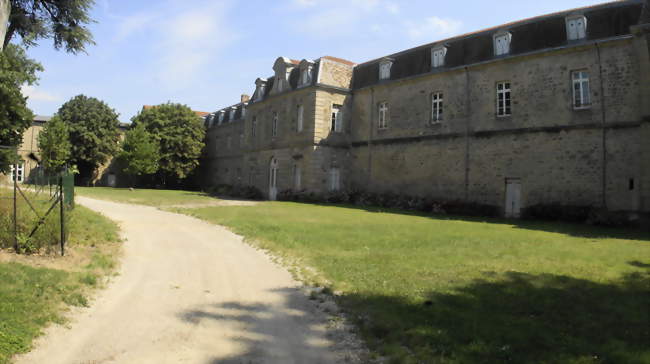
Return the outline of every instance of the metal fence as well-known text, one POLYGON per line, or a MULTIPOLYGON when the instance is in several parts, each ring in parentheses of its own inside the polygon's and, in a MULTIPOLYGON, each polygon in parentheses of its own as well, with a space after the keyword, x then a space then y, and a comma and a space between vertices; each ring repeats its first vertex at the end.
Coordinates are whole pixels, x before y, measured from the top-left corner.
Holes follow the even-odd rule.
MULTIPOLYGON (((48 241, 47 248, 51 249, 52 241, 56 240, 61 255, 65 255, 65 249, 67 233, 66 226, 66 215, 74 206, 74 178, 73 174, 66 172, 55 174, 46 174, 43 169, 40 167, 30 172, 30 177, 24 183, 18 182, 18 173, 12 173, 13 178, 9 178, 10 184, 4 188, 5 194, 0 194, 3 204, 8 201, 12 208, 10 213, 13 232, 13 248, 16 253, 31 252, 30 249, 41 249, 41 242, 33 241, 39 239, 48 241), (7 187, 12 191, 7 193, 7 187)), ((16 165, 13 171, 17 171, 16 165)), ((8 237, 9 233, 3 236, 8 237)))

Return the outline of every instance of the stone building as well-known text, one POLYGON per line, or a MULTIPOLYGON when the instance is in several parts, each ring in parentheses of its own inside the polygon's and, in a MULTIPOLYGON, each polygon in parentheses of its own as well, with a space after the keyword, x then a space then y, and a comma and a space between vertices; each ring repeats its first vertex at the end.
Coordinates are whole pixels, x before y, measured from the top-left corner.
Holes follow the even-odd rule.
POLYGON ((359 64, 332 57, 298 61, 280 57, 273 66, 274 76, 257 79, 253 97, 207 116, 207 155, 203 164, 205 184, 236 184, 256 186, 274 200, 278 191, 289 189, 323 192, 343 189, 401 193, 499 206, 506 216, 517 217, 525 206, 548 204, 603 206, 615 211, 650 212, 650 23, 648 0, 624 0, 532 18, 432 43, 359 64))
POLYGON ((44 126, 52 117, 36 115, 31 125, 23 135, 23 143, 18 147, 17 152, 20 158, 20 163, 12 166, 9 175, 5 176, 0 174, 0 179, 4 178, 6 183, 10 183, 13 181, 15 173, 18 183, 28 182, 36 178, 38 169, 38 164, 37 160, 40 160, 40 151, 38 147, 38 137, 44 126))
MULTIPOLYGON (((42 169, 39 164, 41 157, 41 153, 38 143, 38 138, 45 125, 52 118, 49 116, 40 116, 35 117, 30 127, 24 132, 22 144, 16 149, 21 161, 16 165, 12 165, 8 175, 0 174, 0 183, 11 184, 16 173, 16 179, 18 183, 41 183, 38 177, 44 175, 42 169)), ((99 167, 93 178, 92 185, 110 186, 125 185, 126 182, 121 172, 121 168, 115 159, 111 158, 108 162, 99 167)), ((118 127, 121 139, 124 135, 130 124, 120 123, 118 127)))

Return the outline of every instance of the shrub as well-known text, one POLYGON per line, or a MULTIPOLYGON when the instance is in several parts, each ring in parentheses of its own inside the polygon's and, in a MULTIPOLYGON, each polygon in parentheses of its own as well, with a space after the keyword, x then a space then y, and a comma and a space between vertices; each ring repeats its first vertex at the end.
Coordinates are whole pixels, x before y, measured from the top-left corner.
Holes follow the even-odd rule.
POLYGON ((633 221, 627 213, 619 212, 614 212, 606 210, 607 209, 592 209, 586 221, 588 224, 592 225, 610 227, 628 227, 633 226, 638 224, 638 221, 633 221))
POLYGON ((260 190, 253 186, 231 185, 223 184, 222 184, 208 188, 206 192, 211 195, 218 196, 223 196, 227 197, 247 199, 252 200, 262 200, 264 197, 263 193, 260 190))
POLYGON ((556 221, 561 221, 578 223, 582 223, 586 222, 592 212, 593 208, 588 206, 572 206, 556 204, 539 204, 524 208, 522 216, 527 219, 534 219, 556 221))

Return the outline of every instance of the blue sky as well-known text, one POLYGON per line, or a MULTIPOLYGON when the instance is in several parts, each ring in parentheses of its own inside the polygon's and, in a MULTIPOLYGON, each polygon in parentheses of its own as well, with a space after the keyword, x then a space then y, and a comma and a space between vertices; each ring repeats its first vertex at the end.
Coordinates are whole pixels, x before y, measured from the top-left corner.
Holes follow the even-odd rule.
POLYGON ((98 22, 90 26, 97 44, 88 48, 88 54, 73 55, 55 51, 49 41, 28 50, 29 55, 42 63, 45 68, 38 85, 24 88, 25 95, 29 96, 28 104, 37 114, 52 115, 66 100, 81 93, 104 100, 120 114, 120 121, 127 122, 146 104, 157 104, 169 101, 186 104, 196 110, 211 111, 238 102, 241 93, 252 94, 255 78, 271 76, 273 62, 279 56, 314 59, 326 55, 343 58, 359 63, 425 43, 537 15, 604 2, 589 0, 500 0, 496 1, 474 0, 452 1, 410 0, 251 0, 247 1, 161 0, 98 0, 91 15, 98 22))

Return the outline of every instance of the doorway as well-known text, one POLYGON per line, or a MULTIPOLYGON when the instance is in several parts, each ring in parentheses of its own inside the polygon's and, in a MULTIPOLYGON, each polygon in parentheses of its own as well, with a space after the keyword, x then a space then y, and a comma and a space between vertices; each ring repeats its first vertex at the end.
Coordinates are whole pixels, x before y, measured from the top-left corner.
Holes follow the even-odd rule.
POLYGON ((520 218, 521 214, 521 180, 518 178, 506 178, 506 190, 505 213, 505 218, 520 218))
POLYGON ((270 163, 269 176, 269 200, 274 201, 277 199, 277 182, 278 166, 278 162, 276 158, 272 158, 270 163))

